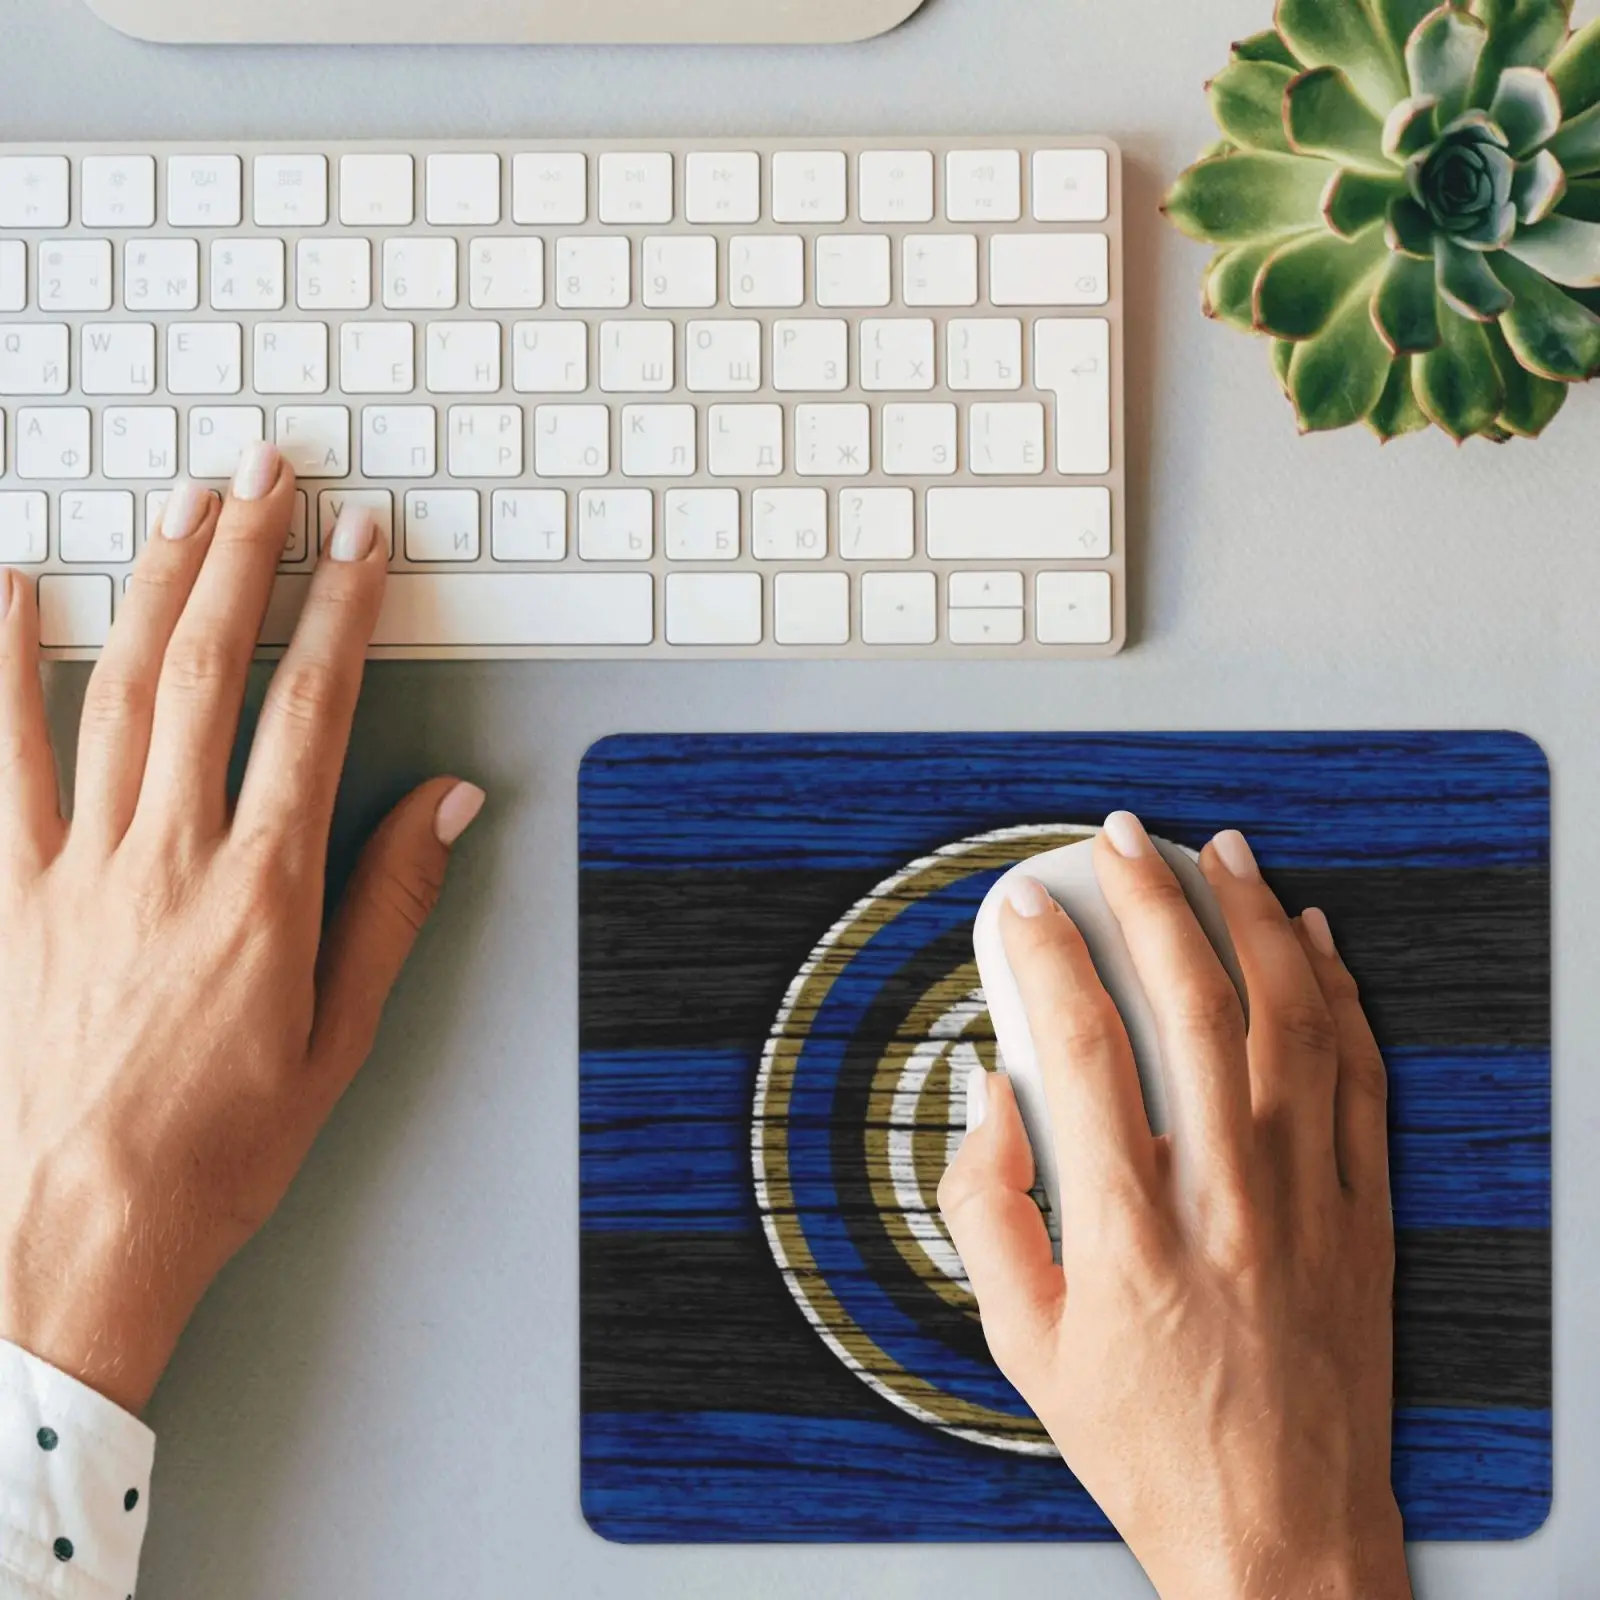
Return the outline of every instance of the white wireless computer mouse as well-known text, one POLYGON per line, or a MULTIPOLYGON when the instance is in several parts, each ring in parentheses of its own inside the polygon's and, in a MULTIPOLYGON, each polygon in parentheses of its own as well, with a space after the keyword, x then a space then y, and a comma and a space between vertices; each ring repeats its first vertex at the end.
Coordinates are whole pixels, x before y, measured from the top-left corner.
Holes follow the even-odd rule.
MULTIPOLYGON (((1013 876, 1026 875, 1042 883, 1082 933, 1097 971, 1127 1028, 1153 1132, 1167 1132, 1166 1097, 1155 1022, 1119 927, 1103 896, 1094 867, 1094 840, 1088 840, 1037 856, 1016 866, 995 884, 979 910, 974 929, 975 952, 1003 1068, 1010 1075, 1034 1152, 1037 1181, 1048 1197, 1050 1227, 1059 1252, 1059 1184, 1058 1156, 1028 1020, 1001 941, 999 913, 1013 876)), ((1215 897, 1191 852, 1158 838, 1153 842, 1171 867, 1243 1002, 1246 990, 1234 948, 1215 897)))

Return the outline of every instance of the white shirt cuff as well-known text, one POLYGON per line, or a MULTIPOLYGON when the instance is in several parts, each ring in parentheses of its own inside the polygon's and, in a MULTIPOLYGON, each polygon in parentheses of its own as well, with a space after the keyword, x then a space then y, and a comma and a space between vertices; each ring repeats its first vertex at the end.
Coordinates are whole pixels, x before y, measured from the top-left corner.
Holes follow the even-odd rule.
POLYGON ((150 1429, 106 1398, 13 1345, 0 1340, 0 1600, 129 1600, 133 1596, 146 1524, 155 1439, 150 1429))

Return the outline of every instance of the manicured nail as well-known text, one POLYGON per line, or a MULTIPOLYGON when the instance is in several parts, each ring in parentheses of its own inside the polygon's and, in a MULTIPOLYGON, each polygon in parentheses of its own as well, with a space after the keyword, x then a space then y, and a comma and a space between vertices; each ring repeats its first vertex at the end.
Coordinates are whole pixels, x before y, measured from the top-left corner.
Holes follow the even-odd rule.
POLYGON ((19 580, 16 575, 9 571, 0 569, 0 621, 4 620, 11 610, 16 585, 19 580))
POLYGON ((965 1099, 966 1131, 970 1134, 980 1127, 987 1113, 989 1094, 988 1071, 980 1065, 973 1068, 968 1074, 965 1099))
POLYGON ((355 505, 346 505, 339 515, 328 546, 329 556, 336 562, 350 563, 364 560, 371 551, 376 533, 376 522, 369 509, 355 505))
POLYGON ((1313 946, 1324 956, 1331 958, 1337 956, 1336 947, 1327 917, 1320 909, 1312 908, 1302 912, 1301 921, 1313 946))
POLYGON ((1260 872, 1251 848, 1242 833, 1235 830, 1227 830, 1217 835, 1212 841, 1213 848, 1226 869, 1235 878, 1250 881, 1259 880, 1260 872))
POLYGON ((1021 917, 1032 919, 1042 915, 1049 911, 1054 903, 1048 892, 1039 881, 1025 875, 1017 875, 1012 878, 1008 885, 1006 898, 1013 911, 1021 917))
POLYGON ((486 800, 485 791, 471 783, 461 782, 449 791, 439 805, 434 818, 434 831, 439 842, 447 848, 454 845, 478 816, 486 800))
POLYGON ((265 441, 254 441, 245 447, 238 462, 232 485, 232 494, 237 499, 251 501, 262 499, 271 491, 278 478, 281 458, 275 446, 265 441))
POLYGON ((1128 859, 1137 859, 1149 853, 1151 849, 1149 837, 1143 825, 1135 815, 1126 811, 1115 811, 1107 817, 1103 826, 1103 831, 1118 854, 1128 859))
POLYGON ((203 521, 208 505, 209 493, 190 480, 182 480, 174 486, 162 508, 159 523, 159 530, 163 538, 172 541, 179 541, 189 537, 197 531, 203 521))

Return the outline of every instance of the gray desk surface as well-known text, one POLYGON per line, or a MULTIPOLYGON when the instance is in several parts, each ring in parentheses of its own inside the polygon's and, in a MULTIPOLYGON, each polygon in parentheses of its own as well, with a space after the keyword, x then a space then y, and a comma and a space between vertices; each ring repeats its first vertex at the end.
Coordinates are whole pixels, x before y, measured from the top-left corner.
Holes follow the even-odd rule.
MULTIPOLYGON (((142 1592, 172 1600, 431 1600, 438 1595, 770 1599, 1070 1592, 1087 1600, 1149 1593, 1121 1549, 616 1548, 591 1535, 578 1513, 574 800, 577 763, 594 738, 621 730, 1042 728, 1490 726, 1529 730, 1553 756, 1557 796, 1557 1512, 1541 1536, 1516 1547, 1419 1549, 1422 1597, 1591 1595, 1600 1561, 1600 1367, 1593 1334, 1600 1305, 1600 1188, 1591 1147, 1600 1123, 1600 1076, 1586 1056, 1600 1030, 1600 834, 1581 820, 1600 800, 1595 610, 1600 583, 1594 472, 1600 386, 1577 396, 1542 444, 1457 450, 1440 436, 1379 449, 1363 435, 1300 441, 1257 345, 1204 323, 1196 309, 1201 252, 1165 231, 1154 211, 1161 186, 1210 137, 1201 86, 1233 38, 1264 24, 1267 0, 936 0, 900 34, 847 50, 181 50, 137 45, 104 28, 75 0, 0 0, 0 138, 865 132, 1063 130, 1115 135, 1131 158, 1129 261, 1135 647, 1103 667, 382 666, 369 679, 340 826, 349 834, 414 778, 449 768, 484 781, 492 799, 390 1015, 379 1050, 279 1215, 205 1303, 152 1409, 162 1442, 142 1592)), ((83 674, 74 668, 55 683, 57 728, 70 728, 83 674)))

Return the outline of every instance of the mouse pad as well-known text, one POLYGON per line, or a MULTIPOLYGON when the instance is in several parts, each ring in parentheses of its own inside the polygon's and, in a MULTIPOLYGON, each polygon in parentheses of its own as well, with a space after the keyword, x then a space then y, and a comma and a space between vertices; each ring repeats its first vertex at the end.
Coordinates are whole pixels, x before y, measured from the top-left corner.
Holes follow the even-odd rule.
POLYGON ((974 1303, 936 1208, 937 1181, 960 1136, 966 1070, 995 1051, 971 950, 971 922, 988 887, 1013 862, 1081 836, 1114 807, 1135 809, 1154 833, 1196 848, 1222 827, 1242 827, 1289 910, 1321 905, 1359 982, 1388 1062, 1398 1255, 1395 1485, 1412 1539, 1512 1539, 1539 1528, 1551 1501, 1550 986, 1549 776, 1542 752, 1520 736, 1496 733, 619 737, 592 748, 580 773, 582 1503, 596 1531, 622 1541, 1104 1540, 1115 1535, 987 1355, 974 1303))

